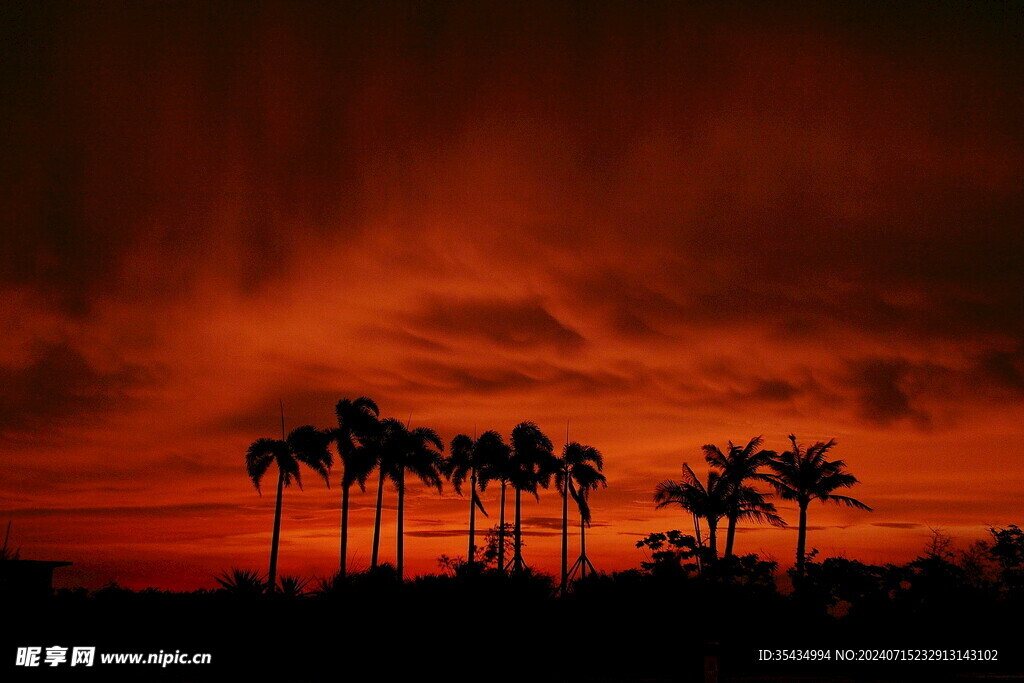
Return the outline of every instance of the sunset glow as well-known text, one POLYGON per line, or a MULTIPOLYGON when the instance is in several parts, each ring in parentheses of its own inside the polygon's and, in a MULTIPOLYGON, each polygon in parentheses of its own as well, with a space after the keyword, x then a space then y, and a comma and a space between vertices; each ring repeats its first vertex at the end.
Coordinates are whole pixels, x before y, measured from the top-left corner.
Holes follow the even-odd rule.
MULTIPOLYGON (((691 524, 682 511, 653 509, 656 482, 677 477, 683 461, 706 473, 700 447, 764 435, 767 447, 783 451, 792 432, 805 444, 834 437, 870 512, 814 504, 808 546, 872 563, 916 557, 934 527, 966 544, 994 525, 1021 524, 1024 469, 1024 241, 1022 57, 1017 15, 911 4, 871 13, 852 8, 769 13, 726 3, 497 3, 483 14, 473 4, 32 4, 3 10, 4 247, 0 253, 0 517, 25 558, 73 561, 54 576, 58 585, 196 588, 227 567, 266 567, 275 497, 257 495, 243 468, 244 451, 255 438, 280 436, 279 399, 288 425, 331 426, 337 399, 370 395, 385 415, 436 429, 443 439, 535 420, 560 449, 566 434, 603 452, 609 487, 592 493, 588 554, 600 571, 637 567, 641 535, 691 524)), ((326 575, 337 570, 340 490, 336 470, 329 490, 312 476, 285 492, 280 562, 283 574, 326 575)), ((415 482, 406 499, 406 574, 436 572, 438 555, 466 555, 467 500, 447 488, 441 496, 415 482)), ((553 488, 524 500, 524 554, 531 567, 558 570, 561 500, 553 488)), ((741 525, 735 546, 792 564, 796 510, 776 500, 791 529, 741 525)), ((350 567, 368 566, 376 484, 353 494, 350 567)), ((383 560, 394 555, 394 492, 385 495, 383 560)), ((497 523, 497 488, 487 488, 479 530, 497 523)))

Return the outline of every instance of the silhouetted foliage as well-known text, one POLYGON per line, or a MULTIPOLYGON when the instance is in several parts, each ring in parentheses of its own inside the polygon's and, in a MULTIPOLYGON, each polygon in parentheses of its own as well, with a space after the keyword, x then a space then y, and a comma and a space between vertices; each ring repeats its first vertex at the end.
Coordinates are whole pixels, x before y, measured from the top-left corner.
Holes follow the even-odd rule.
POLYGON ((500 433, 492 430, 484 432, 479 438, 474 439, 462 433, 452 439, 449 450, 449 457, 443 461, 443 471, 457 493, 462 495, 462 485, 468 478, 470 485, 470 499, 468 545, 467 555, 471 561, 476 561, 478 550, 476 539, 476 510, 485 516, 489 516, 479 495, 496 470, 509 459, 509 448, 505 444, 500 433))
POLYGON ((650 559, 640 563, 643 571, 659 576, 687 576, 692 573, 696 573, 698 568, 696 559, 699 549, 693 536, 684 534, 678 530, 652 533, 636 543, 636 548, 646 548, 650 559))
POLYGON ((740 556, 736 555, 725 556, 704 572, 703 578, 715 582, 768 592, 776 592, 775 574, 778 568, 778 563, 770 560, 763 560, 756 554, 752 553, 740 556))
POLYGON ((329 432, 332 440, 336 445, 343 470, 341 478, 342 499, 341 506, 340 541, 340 571, 343 575, 347 570, 349 501, 352 484, 357 483, 361 491, 365 491, 366 482, 377 464, 375 453, 369 445, 369 439, 378 428, 379 407, 372 399, 363 396, 353 400, 346 398, 340 399, 334 408, 338 426, 329 432))
POLYGON ((314 585, 309 592, 313 597, 332 600, 350 600, 362 597, 369 600, 382 593, 389 593, 396 590, 400 584, 395 567, 388 563, 382 563, 375 567, 371 567, 361 572, 350 572, 344 575, 339 572, 328 577, 318 577, 313 581, 314 585))
POLYGON ((306 595, 306 589, 310 582, 310 579, 296 576, 283 576, 279 579, 277 591, 275 595, 285 598, 297 598, 306 595))
MULTIPOLYGON (((301 629, 305 644, 325 649, 338 638, 356 653, 384 652, 389 645, 380 641, 395 614, 403 614, 403 625, 429 623, 428 632, 459 635, 460 657, 470 657, 475 672, 491 664, 496 634, 486 627, 465 629, 463 617, 488 604, 516 604, 501 626, 573 648, 585 647, 597 630, 614 646, 595 663, 588 659, 568 677, 574 680, 628 680, 630 676, 653 680, 698 679, 703 643, 714 640, 721 645, 723 673, 735 677, 772 674, 749 660, 751 648, 784 646, 798 636, 805 642, 833 648, 837 642, 855 647, 851 638, 863 632, 884 643, 896 639, 926 645, 965 628, 986 645, 996 642, 1000 626, 1018 615, 1021 601, 999 583, 999 571, 992 574, 995 584, 966 582, 965 556, 942 538, 930 538, 917 559, 902 565, 875 566, 838 556, 819 561, 815 552, 808 553, 802 591, 788 595, 776 588, 776 562, 753 555, 726 556, 696 572, 697 539, 678 530, 648 534, 635 544, 649 553, 639 569, 590 576, 575 583, 572 593, 558 593, 552 577, 528 570, 509 575, 459 557, 440 558, 441 573, 401 582, 395 569, 385 563, 371 570, 318 579, 310 591, 283 587, 269 596, 261 589, 262 576, 251 570, 232 570, 217 577, 222 589, 177 594, 153 589, 133 591, 112 584, 87 596, 81 591, 59 590, 56 603, 82 609, 99 602, 105 614, 136 615, 171 614, 179 602, 185 615, 216 614, 218 627, 233 614, 244 620, 267 619, 269 623, 317 623, 337 619, 336 629, 301 629), (671 659, 643 653, 673 652, 671 659), (309 595, 301 600, 283 599, 287 595, 309 595), (582 634, 568 624, 583 624, 582 634)), ((1020 562, 1020 533, 1010 526, 986 544, 973 544, 974 562, 1013 566, 1020 562)), ((835 661, 827 671, 802 662, 801 675, 810 678, 838 675, 835 661)), ((932 669, 914 670, 928 680, 937 680, 932 669)), ((417 652, 424 658, 434 647, 417 652)), ((241 645, 250 654, 250 639, 241 645)))
POLYGON ((747 484, 747 480, 768 481, 768 475, 760 471, 778 456, 773 451, 762 450, 763 438, 758 436, 753 438, 743 447, 729 442, 725 452, 710 443, 702 447, 708 464, 721 470, 722 482, 725 486, 726 517, 728 522, 725 556, 732 556, 737 523, 740 519, 762 523, 768 523, 774 526, 785 526, 774 505, 767 501, 767 495, 747 484))
MULTIPOLYGON (((487 530, 483 547, 477 550, 477 561, 487 568, 502 570, 500 562, 503 557, 513 551, 514 542, 512 534, 512 525, 506 523, 503 528, 497 525, 487 530)), ((526 546, 524 541, 522 546, 526 546)))
POLYGON ((464 567, 469 564, 464 557, 460 556, 450 557, 447 555, 443 554, 437 558, 437 563, 444 576, 455 576, 461 573, 464 567))
POLYGON ((496 528, 498 536, 493 545, 497 552, 495 559, 498 571, 504 571, 506 552, 513 549, 514 544, 507 543, 507 534, 513 529, 511 525, 506 524, 506 498, 508 485, 514 474, 515 464, 512 459, 512 452, 511 447, 504 443, 499 434, 497 440, 489 447, 486 461, 480 469, 479 476, 479 485, 481 492, 485 491, 488 484, 497 481, 500 485, 499 510, 499 520, 496 528))
POLYGON ((511 449, 509 481, 515 491, 514 546, 513 567, 515 572, 521 572, 526 568, 522 554, 522 535, 521 498, 524 491, 532 494, 539 499, 538 488, 548 488, 552 476, 559 468, 558 458, 554 456, 552 442, 535 423, 528 421, 520 423, 513 428, 510 439, 511 449))
POLYGON ((607 487, 607 480, 603 473, 603 457, 599 450, 591 446, 573 442, 565 444, 562 457, 555 473, 556 488, 562 497, 562 558, 560 586, 568 590, 568 581, 578 568, 580 577, 586 578, 588 568, 594 569, 586 553, 586 528, 591 525, 592 517, 589 501, 590 492, 602 487, 607 487), (568 565, 568 500, 570 496, 576 504, 580 518, 580 555, 571 569, 568 565))
POLYGON ((9 519, 6 529, 2 546, 0 546, 0 561, 7 560, 15 560, 20 559, 20 548, 14 549, 9 547, 10 530, 12 525, 9 519))
POLYGON ((781 453, 768 464, 774 473, 765 477, 773 485, 780 497, 797 503, 799 510, 796 571, 797 583, 804 574, 807 522, 807 507, 812 500, 841 504, 867 511, 872 509, 855 498, 833 493, 838 489, 853 487, 859 481, 846 470, 846 463, 841 460, 830 461, 826 457, 836 445, 836 441, 818 442, 806 448, 798 443, 795 436, 791 434, 789 438, 792 445, 791 450, 781 453))
POLYGON ((238 597, 254 597, 266 593, 269 586, 267 579, 256 570, 248 569, 233 568, 215 577, 217 583, 221 585, 224 591, 238 597))
POLYGON ((699 546, 704 547, 700 535, 699 520, 704 519, 708 526, 708 559, 712 561, 717 560, 717 527, 720 520, 727 514, 729 507, 728 495, 729 489, 728 484, 719 472, 709 471, 706 485, 699 479, 687 463, 683 463, 681 481, 662 481, 655 487, 654 500, 658 509, 671 505, 677 505, 694 515, 695 537, 699 546))
POLYGON ((329 470, 333 463, 333 457, 329 449, 332 438, 330 433, 309 425, 304 425, 294 430, 283 440, 261 438, 252 443, 245 454, 246 471, 257 491, 261 492, 262 479, 273 464, 277 466, 278 475, 268 583, 272 588, 276 586, 276 574, 279 546, 283 491, 293 481, 302 488, 300 465, 304 465, 322 477, 329 487, 329 470))
POLYGON ((398 494, 396 541, 396 571, 401 579, 404 575, 404 519, 406 492, 406 474, 411 473, 419 478, 424 484, 435 488, 440 494, 444 467, 442 455, 444 444, 436 432, 428 427, 420 427, 409 429, 399 421, 394 419, 387 419, 382 422, 384 436, 382 447, 384 455, 381 461, 388 478, 393 482, 398 494))
POLYGON ((989 530, 993 539, 993 544, 989 550, 1001 569, 1000 579, 1009 590, 1019 591, 1024 588, 1024 532, 1015 524, 1008 527, 1000 529, 993 528, 989 530))
MULTIPOLYGON (((890 585, 886 580, 897 579, 893 588, 898 587, 898 577, 883 567, 864 564, 858 561, 844 558, 829 558, 820 563, 814 562, 812 557, 805 562, 804 601, 815 603, 837 615, 845 614, 852 608, 863 608, 869 603, 876 603, 891 596, 887 589, 890 585)), ((790 572, 791 576, 795 576, 795 569, 790 572)))

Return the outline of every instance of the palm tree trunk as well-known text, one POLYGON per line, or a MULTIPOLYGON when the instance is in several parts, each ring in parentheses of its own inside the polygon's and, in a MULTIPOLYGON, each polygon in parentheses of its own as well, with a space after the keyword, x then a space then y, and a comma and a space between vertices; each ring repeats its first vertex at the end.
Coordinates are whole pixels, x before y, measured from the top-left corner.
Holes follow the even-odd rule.
POLYGON ((708 521, 708 533, 710 554, 710 558, 712 562, 716 561, 718 558, 717 547, 717 520, 713 520, 709 518, 708 521))
POLYGON ((469 526, 468 563, 472 564, 475 560, 476 553, 475 536, 475 512, 476 506, 477 476, 474 468, 471 473, 471 484, 470 507, 469 526))
POLYGON ((797 547, 797 561, 796 565, 797 581, 798 585, 804 575, 805 567, 806 538, 807 524, 807 503, 801 503, 800 508, 797 547))
POLYGON ((340 556, 340 562, 339 573, 343 578, 346 574, 347 568, 348 523, 350 490, 351 483, 347 483, 343 481, 342 486, 341 521, 340 556))
POLYGON ((702 574, 702 560, 701 555, 703 548, 703 542, 701 534, 699 519, 698 515, 693 514, 693 519, 697 548, 697 552, 695 556, 697 566, 698 574, 702 574))
POLYGON ((734 540, 737 523, 737 515, 734 513, 730 513, 728 520, 728 525, 725 552, 725 557, 729 557, 733 555, 734 540))
POLYGON ((517 574, 521 572, 523 567, 523 563, 521 551, 522 538, 521 517, 521 489, 516 486, 515 498, 514 535, 514 562, 513 571, 517 574))
POLYGON ((563 500, 562 515, 561 576, 561 587, 563 591, 566 589, 568 578, 568 533, 567 529, 568 513, 568 468, 566 468, 562 494, 563 500))
POLYGON ((506 489, 507 485, 505 481, 502 481, 500 500, 500 514, 498 538, 498 570, 503 573, 505 570, 505 519, 506 497, 506 489))
POLYGON ((403 580, 404 576, 404 499, 405 491, 404 482, 405 476, 404 467, 401 467, 399 476, 397 518, 397 543, 396 556, 397 554, 396 567, 399 581, 403 580))
POLYGON ((377 491, 376 506, 375 523, 371 559, 371 567, 376 568, 378 564, 381 527, 383 493, 385 474, 383 467, 381 467, 377 491))
POLYGON ((587 566, 585 534, 585 525, 581 515, 580 525, 581 541, 581 559, 584 560, 580 562, 580 578, 585 580, 586 576, 587 566))
POLYGON ((268 583, 270 591, 276 590, 276 581, 280 532, 282 513, 282 506, 284 483, 284 471, 279 469, 279 474, 277 488, 274 523, 272 538, 268 583))

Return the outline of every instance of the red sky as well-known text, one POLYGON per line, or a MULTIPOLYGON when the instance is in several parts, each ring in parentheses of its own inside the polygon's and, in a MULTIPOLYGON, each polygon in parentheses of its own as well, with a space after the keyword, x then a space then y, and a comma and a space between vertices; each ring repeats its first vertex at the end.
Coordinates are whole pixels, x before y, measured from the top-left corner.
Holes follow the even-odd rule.
MULTIPOLYGON (((652 488, 687 461, 703 472, 699 446, 762 435, 778 450, 792 431, 805 443, 834 436, 874 514, 819 506, 810 511, 810 546, 874 562, 909 560, 937 526, 966 544, 990 526, 1021 522, 1024 429, 1024 235, 1021 6, 1016 3, 793 5, 771 12, 735 3, 370 3, 225 3, 7 3, 0 52, 4 248, 0 255, 0 520, 13 519, 12 542, 25 557, 74 561, 57 576, 63 584, 196 587, 230 566, 264 567, 274 500, 257 496, 242 469, 249 442, 278 433, 277 400, 283 397, 288 425, 329 425, 337 398, 369 395, 390 415, 433 427, 445 438, 534 419, 560 444, 567 417, 574 438, 602 449, 610 488, 594 494, 590 557, 603 570, 638 566, 637 536, 687 525, 680 512, 653 510, 652 488)), ((281 563, 283 572, 326 575, 337 566, 338 491, 308 479, 306 490, 286 492, 281 563)), ((408 503, 407 568, 433 572, 437 555, 464 553, 464 500, 415 488, 408 503)), ((557 495, 525 503, 527 562, 557 569, 557 495)), ((736 548, 790 562, 796 531, 751 528, 739 534, 736 548)), ((354 564, 368 563, 373 489, 355 498, 354 564)), ((385 560, 393 553, 393 509, 388 509, 385 560)))

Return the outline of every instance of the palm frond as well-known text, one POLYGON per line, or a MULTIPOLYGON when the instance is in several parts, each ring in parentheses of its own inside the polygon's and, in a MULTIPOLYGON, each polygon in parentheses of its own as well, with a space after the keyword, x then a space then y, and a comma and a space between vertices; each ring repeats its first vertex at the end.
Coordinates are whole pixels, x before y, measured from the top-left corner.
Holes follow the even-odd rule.
POLYGON ((443 472, 449 479, 456 493, 462 496, 462 485, 466 478, 472 471, 474 463, 474 452, 476 448, 476 444, 472 438, 464 434, 459 434, 450 441, 449 456, 443 462, 443 472))
POLYGON ((299 468, 299 464, 290 449, 277 459, 278 467, 282 474, 284 481, 284 486, 289 487, 294 479, 301 491, 303 487, 299 468))
POLYGON ((493 481, 507 481, 513 467, 510 446, 505 443, 501 434, 493 430, 485 431, 477 440, 478 476, 480 489, 485 491, 488 484, 493 481))
POLYGON ((345 464, 345 468, 343 476, 343 484, 348 485, 356 482, 359 486, 361 491, 365 492, 367 482, 377 463, 372 444, 360 443, 345 464))
POLYGON ((873 511, 873 509, 860 501, 850 497, 840 495, 832 494, 828 496, 827 501, 842 504, 847 506, 867 511, 873 511))
POLYGON ((580 515, 581 521, 584 525, 589 527, 591 523, 591 513, 587 498, 586 491, 577 489, 573 482, 572 477, 568 481, 568 493, 576 503, 580 515))
POLYGON ((245 456, 247 474, 252 481, 257 491, 261 494, 261 481, 271 465, 283 454, 287 452, 287 444, 280 440, 261 438, 251 444, 248 449, 245 456))
POLYGON ((724 469, 728 466, 728 459, 718 446, 713 444, 706 444, 702 446, 706 462, 712 466, 724 469))
POLYGON ((705 490, 703 485, 690 466, 684 462, 682 466, 683 480, 684 483, 697 489, 703 491, 705 490))
POLYGON ((229 571, 225 571, 213 577, 227 592, 241 596, 252 596, 264 594, 268 587, 265 577, 257 570, 233 568, 229 571))
POLYGON ((375 401, 363 395, 353 401, 346 398, 339 400, 335 407, 335 413, 340 429, 358 438, 371 431, 376 422, 379 415, 379 409, 375 401))
POLYGON ((600 472, 593 466, 587 463, 581 463, 573 467, 570 473, 570 482, 574 482, 577 488, 585 492, 591 490, 595 490, 600 487, 607 487, 607 480, 604 474, 600 472))
POLYGON ((658 483, 655 488, 653 499, 656 504, 656 508, 660 509, 683 499, 683 485, 671 480, 667 480, 658 483))
POLYGON ((352 401, 352 406, 365 415, 379 416, 379 408, 376 402, 370 398, 363 395, 352 401))
POLYGON ((817 442, 804 449, 791 433, 789 437, 793 449, 777 455, 769 464, 774 473, 764 478, 775 488, 779 496, 785 499, 794 500, 803 505, 815 498, 824 502, 833 502, 865 510, 872 510, 867 505, 850 497, 837 495, 832 492, 838 489, 851 487, 860 482, 846 468, 846 461, 839 459, 830 461, 826 457, 837 444, 835 439, 817 442))
POLYGON ((292 597, 290 598, 300 597, 304 594, 307 587, 310 582, 310 579, 297 576, 286 575, 279 578, 278 584, 279 594, 285 597, 292 597))
POLYGON ((485 517, 489 517, 489 516, 481 500, 476 491, 472 492, 474 506, 475 505, 485 517))
MULTIPOLYGON (((321 476, 329 488, 329 471, 333 464, 333 457, 329 448, 332 438, 330 433, 310 425, 304 425, 297 428, 290 433, 286 440, 296 460, 309 468, 321 476)), ((297 465, 296 467, 296 479, 298 482, 297 465)))
POLYGON ((764 441, 763 435, 758 435, 758 436, 751 438, 747 445, 741 450, 745 453, 745 457, 749 459, 759 453, 764 441))
POLYGON ((511 454, 508 480, 517 490, 529 492, 538 498, 538 486, 547 487, 560 466, 558 458, 554 456, 552 442, 535 423, 527 421, 517 424, 511 435, 511 454))

